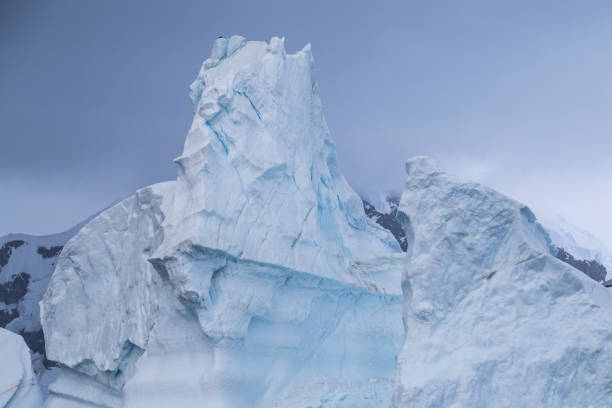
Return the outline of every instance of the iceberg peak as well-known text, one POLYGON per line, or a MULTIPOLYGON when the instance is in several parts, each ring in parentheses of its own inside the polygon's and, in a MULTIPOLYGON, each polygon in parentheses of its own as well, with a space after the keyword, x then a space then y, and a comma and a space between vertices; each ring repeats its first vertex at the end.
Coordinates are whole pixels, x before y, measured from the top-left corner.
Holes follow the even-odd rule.
POLYGON ((65 246, 40 309, 50 357, 63 364, 59 380, 52 386, 51 402, 78 398, 99 406, 152 407, 160 398, 172 406, 196 406, 205 400, 209 406, 288 406, 283 400, 300 395, 301 389, 317 389, 320 382, 331 377, 335 385, 327 391, 319 391, 321 401, 342 392, 347 393, 346 404, 353 407, 355 399, 389 402, 397 353, 404 339, 401 324, 401 269, 404 255, 393 235, 365 215, 362 201, 341 175, 313 74, 313 60, 309 45, 294 54, 286 53, 283 38, 273 37, 269 43, 251 41, 237 36, 215 39, 210 57, 205 61, 190 89, 195 114, 181 155, 174 160, 178 167, 177 180, 147 187, 96 217, 65 246), (94 385, 100 395, 87 395, 82 384, 94 385), (181 386, 166 386, 175 383, 177 371, 186 374, 181 386))
POLYGON ((339 170, 334 144, 330 138, 313 72, 313 60, 309 44, 294 54, 288 54, 284 47, 284 38, 274 37, 269 42, 247 41, 242 37, 233 36, 228 39, 220 38, 215 41, 211 58, 206 60, 191 87, 195 113, 185 144, 183 154, 174 161, 179 165, 177 190, 182 196, 166 224, 176 227, 156 254, 162 258, 186 240, 211 249, 225 251, 233 257, 277 265, 346 281, 355 281, 349 272, 353 263, 366 260, 375 254, 390 257, 399 252, 399 246, 370 223, 363 210, 360 198, 348 185, 339 170), (274 213, 275 224, 262 223, 262 214, 274 213))
POLYGON ((440 171, 437 165, 433 159, 427 156, 416 156, 412 158, 407 160, 405 165, 406 173, 407 175, 412 176, 419 174, 424 175, 434 173, 439 173, 440 171))

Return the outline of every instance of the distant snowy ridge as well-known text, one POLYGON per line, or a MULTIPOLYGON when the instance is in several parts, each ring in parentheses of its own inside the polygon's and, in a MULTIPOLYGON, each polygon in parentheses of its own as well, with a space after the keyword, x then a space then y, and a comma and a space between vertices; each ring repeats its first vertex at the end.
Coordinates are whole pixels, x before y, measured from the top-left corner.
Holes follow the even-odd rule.
POLYGON ((402 226, 396 217, 399 204, 399 197, 395 197, 394 195, 388 195, 385 200, 384 204, 379 204, 376 206, 371 203, 366 199, 362 198, 365 214, 382 227, 390 231, 398 242, 403 252, 406 252, 408 243, 402 226))
POLYGON ((572 254, 568 253, 564 248, 560 247, 557 249, 556 256, 557 258, 571 265, 577 269, 581 271, 591 278, 598 282, 604 282, 606 279, 607 271, 605 267, 597 261, 593 260, 587 260, 575 259, 572 254))
POLYGON ((22 336, 31 353, 33 369, 39 381, 44 396, 46 396, 49 383, 55 380, 57 376, 56 364, 46 359, 45 341, 40 319, 39 304, 47 288, 60 254, 65 244, 85 225, 96 216, 99 212, 61 233, 38 236, 20 233, 11 233, 0 237, 0 328, 4 328, 22 336))
MULTIPOLYGON (((574 225, 558 214, 553 216, 546 216, 542 218, 542 222, 549 234, 554 245, 558 248, 571 255, 575 260, 587 263, 596 263, 604 267, 608 271, 612 270, 612 253, 597 237, 581 228, 574 225)), ((602 270, 594 264, 591 266, 583 264, 583 268, 593 270, 593 278, 597 280, 605 280, 605 275, 600 279, 601 272, 595 272, 602 270)), ((560 253, 560 256, 566 256, 560 253)))
POLYGON ((41 327, 39 309, 38 304, 46 290, 57 261, 58 256, 65 244, 88 220, 87 220, 66 231, 58 234, 43 236, 35 236, 24 234, 9 234, 0 238, 0 326, 22 336, 32 353, 32 362, 35 373, 40 377, 44 390, 50 381, 54 380, 55 376, 49 369, 53 367, 53 363, 45 360, 45 345, 43 332, 41 327))

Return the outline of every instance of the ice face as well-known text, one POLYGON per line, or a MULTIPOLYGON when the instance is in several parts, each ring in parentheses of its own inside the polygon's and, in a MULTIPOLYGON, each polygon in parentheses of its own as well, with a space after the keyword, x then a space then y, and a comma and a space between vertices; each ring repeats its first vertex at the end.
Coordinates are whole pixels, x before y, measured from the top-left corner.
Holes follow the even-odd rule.
POLYGON ((554 257, 550 239, 527 207, 479 184, 463 182, 443 173, 429 159, 420 157, 406 162, 407 178, 398 213, 410 240, 406 268, 402 280, 406 342, 399 358, 393 406, 439 407, 444 406, 496 407, 533 406, 609 406, 612 402, 609 370, 612 354, 609 347, 611 317, 608 312, 612 304, 607 289, 554 257))
POLYGON ((187 136, 183 154, 175 160, 179 166, 175 205, 165 225, 172 229, 157 254, 161 258, 170 254, 186 240, 207 248, 218 249, 238 258, 284 266, 292 269, 353 283, 357 281, 349 272, 353 264, 380 257, 394 257, 400 249, 390 235, 372 224, 364 214, 361 201, 339 172, 334 146, 329 137, 316 84, 313 78, 312 57, 309 46, 292 56, 284 52, 284 39, 274 38, 269 43, 244 41, 240 36, 228 39, 221 38, 216 41, 211 58, 205 61, 197 78, 190 87, 195 112, 192 126, 187 136))
POLYGON ((177 181, 148 187, 99 215, 66 245, 40 308, 49 356, 63 365, 59 380, 53 384, 49 407, 62 406, 67 400, 112 407, 197 406, 203 402, 216 407, 273 406, 302 406, 305 390, 319 390, 307 397, 322 406, 377 406, 389 404, 398 353, 404 337, 401 321, 402 300, 400 283, 404 254, 391 234, 366 216, 360 199, 341 176, 312 73, 310 46, 292 55, 285 52, 283 39, 273 38, 270 43, 252 42, 238 36, 218 39, 190 90, 195 114, 182 155, 175 160, 179 167, 177 181))
POLYGON ((24 234, 9 234, 0 238, 0 326, 22 336, 30 349, 32 358, 32 367, 38 378, 43 395, 47 395, 47 385, 56 378, 56 370, 52 363, 45 359, 45 344, 41 324, 38 304, 47 288, 60 252, 67 241, 78 232, 87 220, 62 233, 43 236, 35 236, 24 234))
POLYGON ((148 341, 148 335, 154 324, 157 307, 157 295, 161 280, 147 259, 163 238, 160 224, 163 219, 162 203, 174 183, 168 182, 141 189, 134 195, 105 211, 91 221, 73 238, 67 243, 58 261, 56 269, 40 305, 42 325, 47 343, 48 358, 95 377, 108 386, 122 388, 127 363, 141 354, 148 341))
POLYGON ((22 337, 0 327, 0 356, 1 362, 0 385, 0 407, 9 408, 41 408, 43 403, 40 390, 35 376, 31 366, 30 353, 22 337))

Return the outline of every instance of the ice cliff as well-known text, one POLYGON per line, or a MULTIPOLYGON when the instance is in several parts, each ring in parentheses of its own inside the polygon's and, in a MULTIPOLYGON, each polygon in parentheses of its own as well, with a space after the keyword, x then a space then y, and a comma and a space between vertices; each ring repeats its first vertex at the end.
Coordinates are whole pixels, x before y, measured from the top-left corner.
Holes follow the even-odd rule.
POLYGON ((40 307, 49 358, 62 364, 60 377, 51 387, 46 406, 165 407, 206 405, 211 407, 372 406, 387 405, 393 389, 397 353, 403 343, 401 277, 404 255, 393 236, 365 215, 361 200, 341 176, 313 76, 312 57, 309 46, 292 55, 285 51, 283 39, 274 38, 269 42, 250 42, 237 36, 215 40, 211 57, 205 61, 191 88, 194 116, 182 153, 177 159, 178 179, 145 188, 91 220, 64 248, 40 307))
POLYGON ((406 163, 407 178, 398 213, 409 241, 407 262, 402 281, 406 341, 400 356, 392 405, 398 407, 599 407, 612 405, 612 354, 609 344, 612 339, 611 299, 608 290, 579 271, 555 258, 550 238, 527 207, 479 184, 460 181, 438 169, 428 158, 415 158, 406 163))

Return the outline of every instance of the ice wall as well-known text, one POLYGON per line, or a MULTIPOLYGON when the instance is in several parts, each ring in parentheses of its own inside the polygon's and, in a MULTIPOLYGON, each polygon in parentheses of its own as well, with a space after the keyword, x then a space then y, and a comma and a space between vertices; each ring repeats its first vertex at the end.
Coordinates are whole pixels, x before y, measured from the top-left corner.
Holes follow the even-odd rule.
POLYGON ((407 179, 400 203, 399 215, 409 238, 408 259, 402 282, 406 341, 399 359, 393 407, 533 407, 598 407, 612 405, 610 364, 612 357, 609 347, 612 303, 607 289, 553 256, 549 237, 527 207, 479 184, 460 181, 442 172, 429 159, 420 157, 406 163, 407 179))
POLYGON ((62 364, 61 378, 50 386, 50 396, 46 402, 47 407, 62 407, 69 402, 74 406, 121 406, 121 390, 136 360, 142 355, 159 312, 159 294, 161 290, 161 279, 147 259, 163 238, 163 231, 160 226, 163 216, 162 206, 172 190, 173 182, 167 182, 145 188, 98 215, 67 243, 60 255, 56 269, 41 303, 40 308, 48 358, 62 364))
POLYGON ((190 91, 195 115, 181 156, 175 160, 179 167, 177 181, 148 187, 99 215, 66 245, 40 308, 49 357, 62 363, 62 375, 52 387, 48 407, 76 406, 141 407, 209 406, 213 407, 276 406, 302 406, 316 402, 316 406, 377 406, 389 404, 398 351, 403 343, 400 279, 404 256, 392 235, 365 216, 361 201, 340 174, 312 73, 310 46, 292 55, 285 52, 283 39, 274 38, 269 42, 251 42, 238 36, 217 40, 190 91))
POLYGON ((237 258, 273 264, 351 283, 360 281, 352 272, 369 259, 395 256, 399 246, 388 233, 372 223, 365 215, 360 198, 348 185, 339 171, 334 145, 330 139, 313 73, 313 60, 309 45, 295 54, 286 54, 283 38, 274 38, 269 42, 247 42, 241 36, 216 40, 211 58, 205 61, 197 78, 191 86, 191 95, 195 113, 192 126, 187 136, 183 154, 175 160, 179 167, 175 204, 166 223, 167 228, 172 230, 157 253, 159 257, 167 256, 187 240, 207 248, 222 250, 237 258))

